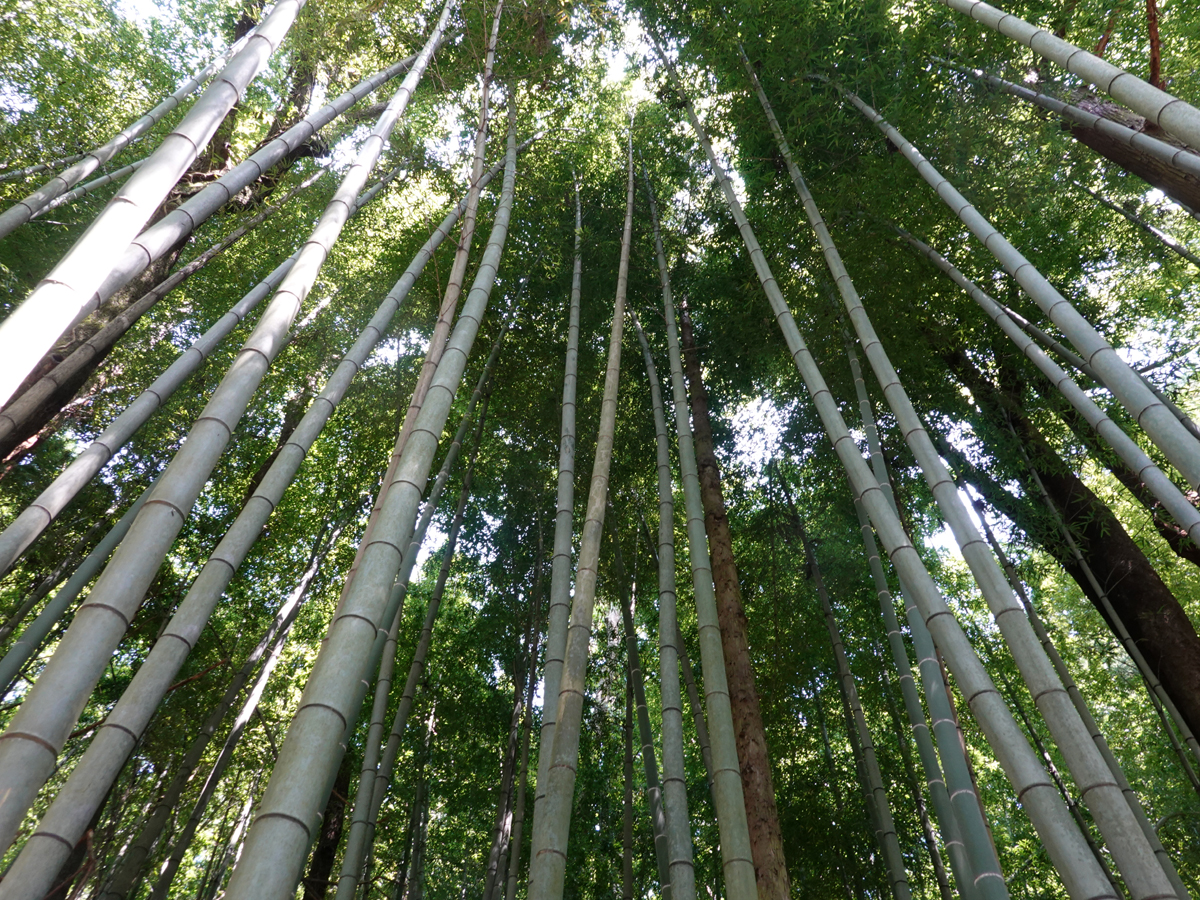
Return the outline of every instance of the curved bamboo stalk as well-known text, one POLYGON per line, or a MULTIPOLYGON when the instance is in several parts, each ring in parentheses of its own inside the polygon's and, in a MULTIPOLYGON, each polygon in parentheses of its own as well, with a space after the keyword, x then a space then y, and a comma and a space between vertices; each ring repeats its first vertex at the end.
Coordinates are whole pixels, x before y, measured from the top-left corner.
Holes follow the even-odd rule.
POLYGON ((109 184, 124 179, 139 169, 147 160, 143 158, 121 168, 80 185, 37 210, 29 219, 35 219, 56 208, 82 198, 109 184))
MULTIPOLYGON (((1058 795, 937 588, 854 443, 834 399, 797 326, 723 167, 719 162, 690 101, 684 93, 685 108, 726 199, 794 361, 812 397, 823 424, 848 475, 855 495, 861 498, 897 571, 907 580, 922 614, 988 739, 1073 898, 1115 898, 1109 884, 1073 824, 1058 795)), ((668 62, 676 89, 683 93, 678 74, 668 62)))
POLYGON ((884 857, 893 896, 898 900, 906 900, 912 896, 902 853, 870 730, 866 722, 833 609, 814 551, 801 519, 796 515, 795 521, 825 620, 832 646, 840 685, 852 715, 854 727, 858 735, 866 771, 867 781, 879 827, 878 838, 884 857))
MULTIPOLYGON (((659 527, 657 561, 659 613, 659 661, 662 716, 663 794, 668 857, 668 872, 673 900, 695 900, 695 878, 690 824, 687 803, 683 743, 683 719, 679 669, 677 603, 675 575, 674 528, 674 504, 667 428, 660 385, 649 346, 636 313, 632 317, 646 365, 656 436, 656 466, 658 474, 659 527)), ((646 177, 660 278, 665 282, 668 276, 652 190, 646 177)))
POLYGON ((557 707, 555 729, 545 794, 535 812, 528 889, 529 900, 561 900, 565 883, 568 836, 573 800, 592 622, 615 432, 624 315, 628 278, 634 199, 634 180, 631 119, 628 146, 626 205, 596 450, 582 534, 557 707))
POLYGON ((90 311, 87 301, 109 272, 105 265, 126 249, 215 132, 220 123, 283 40, 306 0, 280 0, 185 116, 143 166, 116 195, 66 255, 0 326, 0 356, 8 361, 0 375, 0 404, 6 403, 19 384, 64 331, 90 311))
MULTIPOLYGON (((415 66, 387 107, 266 310, 147 502, 62 640, 57 651, 0 740, 0 846, 8 846, 36 793, 53 769, 57 754, 136 611, 144 594, 225 447, 268 366, 285 343, 292 324, 355 200, 413 91, 424 67, 415 66)), ((427 61, 448 18, 452 0, 447 0, 442 16, 421 56, 427 61)), ((0 883, 0 897, 10 890, 7 883, 0 883)))
POLYGON ((279 203, 270 206, 171 274, 132 303, 99 331, 0 411, 0 454, 7 447, 21 440, 39 427, 38 414, 44 405, 66 386, 83 378, 110 351, 117 341, 143 315, 169 293, 277 211, 297 194, 313 184, 326 173, 319 171, 286 194, 279 203))
MULTIPOLYGON (((1138 374, 1120 358, 1114 349, 1056 288, 934 168, 917 149, 875 111, 854 94, 839 87, 839 91, 870 121, 884 133, 936 192, 1057 326, 1101 377, 1106 385, 1193 488, 1200 487, 1200 443, 1152 393, 1138 374)), ((964 0, 941 0, 950 3, 958 3, 964 0)), ((965 0, 984 6, 979 0, 965 0)))
MULTIPOLYGON (((570 605, 572 570, 576 419, 576 403, 582 263, 582 217, 578 178, 575 182, 575 219, 573 272, 569 301, 568 323, 563 382, 560 442, 557 479, 556 510, 547 628, 545 659, 543 666, 543 698, 538 757, 534 818, 545 794, 551 760, 559 690, 567 642, 567 627, 570 605)), ((535 844, 531 849, 531 860, 539 848, 535 844)))
MULTIPOLYGON (((198 338, 93 441, 67 467, 0 535, 0 574, 7 572, 15 561, 45 530, 63 510, 131 437, 194 372, 198 370, 212 352, 262 301, 273 293, 298 258, 298 252, 283 262, 198 338)), ((394 171, 356 199, 354 207, 355 214, 375 197, 398 172, 394 171)))
POLYGON ((901 229, 897 229, 902 239, 933 263, 959 285, 1005 333, 1010 339, 1060 391, 1089 424, 1146 485, 1193 541, 1200 547, 1200 513, 1171 480, 1149 457, 1086 393, 1072 378, 1029 338, 1004 307, 983 291, 937 251, 901 229))
POLYGON ((910 401, 847 272, 812 197, 806 187, 801 191, 805 206, 852 323, 905 440, 917 460, 942 515, 948 525, 984 597, 1040 712, 1048 725, 1133 897, 1170 897, 1171 886, 1093 741, 1026 617, 1008 614, 1022 609, 970 517, 947 470, 910 401))
POLYGON ((366 689, 366 664, 389 605, 388 590, 400 568, 402 547, 413 532, 417 509, 441 433, 489 298, 506 237, 514 189, 516 156, 515 113, 512 109, 503 189, 491 236, 474 282, 395 475, 375 539, 365 552, 354 590, 344 599, 316 661, 259 806, 258 815, 248 831, 244 850, 225 892, 229 900, 290 898, 344 748, 343 733, 353 724, 366 689))
MULTIPOLYGON (((377 684, 350 825, 336 890, 344 896, 356 890, 363 868, 363 861, 370 846, 374 821, 370 814, 383 741, 383 730, 396 660, 396 634, 400 621, 402 605, 394 615, 383 657, 377 684)), ((494 344, 428 498, 393 587, 401 586, 406 590, 420 548, 445 485, 460 453, 469 425, 490 381, 508 326, 508 320, 494 344)), ((481 411, 479 429, 484 415, 481 411)))
POLYGON ((980 0, 937 0, 942 4, 979 22, 1013 39, 1092 84, 1143 117, 1178 137, 1195 149, 1200 149, 1200 110, 1129 73, 1060 38, 1051 32, 1036 27, 1013 15, 1004 12, 980 0))
MULTIPOLYGON (((210 78, 217 69, 241 51, 259 29, 256 25, 147 113, 102 145, 76 157, 55 161, 42 167, 49 168, 56 164, 73 164, 66 170, 54 176, 41 187, 0 214, 0 239, 9 234, 21 225, 45 211, 66 201, 62 195, 146 133, 210 78)), ((107 177, 110 181, 119 175, 114 173, 107 177)), ((33 174, 27 168, 19 174, 33 174)))

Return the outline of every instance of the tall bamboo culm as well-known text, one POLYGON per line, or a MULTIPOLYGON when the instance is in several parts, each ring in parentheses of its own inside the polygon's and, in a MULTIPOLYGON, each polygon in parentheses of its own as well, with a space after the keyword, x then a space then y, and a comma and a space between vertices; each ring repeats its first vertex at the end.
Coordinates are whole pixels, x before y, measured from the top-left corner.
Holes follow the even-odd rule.
POLYGON ((971 708, 1029 814, 1071 896, 1080 900, 1115 899, 1109 884, 1071 820, 1055 789, 937 588, 855 444, 818 367, 799 332, 728 177, 718 159, 673 66, 667 63, 674 84, 683 96, 685 108, 729 206, 794 361, 810 393, 825 428, 848 475, 855 495, 861 497, 884 545, 899 573, 909 582, 921 612, 964 694, 971 698, 971 708))
POLYGON ((616 422, 616 410, 632 228, 634 187, 631 122, 628 157, 626 207, 595 458, 583 528, 555 719, 555 725, 544 795, 535 809, 528 889, 529 900, 562 900, 565 881, 567 847, 573 799, 592 622, 616 422))
POLYGON ((1057 326, 1099 375, 1113 394, 1193 488, 1200 487, 1200 443, 1153 393, 1138 374, 1120 358, 1114 349, 1056 288, 939 173, 919 151, 873 109, 854 94, 838 87, 843 96, 884 133, 959 218, 992 253, 1004 268, 1057 326))
MULTIPOLYGON (((582 260, 582 210, 577 179, 575 185, 575 224, 573 265, 569 304, 562 398, 561 426, 557 481, 556 510, 543 680, 543 702, 535 793, 535 812, 545 793, 552 751, 557 709, 557 700, 566 648, 572 577, 572 567, 577 381, 582 260)), ((537 854, 536 844, 531 851, 531 858, 537 854)))
MULTIPOLYGON (((669 457, 669 442, 660 384, 648 342, 635 313, 633 320, 646 365, 655 427, 659 517, 657 564, 659 613, 659 659, 662 717, 663 773, 662 782, 670 881, 673 900, 695 900, 695 878, 690 824, 687 801, 683 743, 683 719, 678 646, 679 637, 675 572, 673 488, 669 457)), ((666 278, 666 262, 658 229, 656 207, 648 177, 647 185, 660 277, 666 278)))
POLYGON ((367 674, 368 655, 387 612, 389 590, 402 562, 401 550, 414 530, 418 506, 448 413, 489 299, 505 241, 513 198, 516 164, 515 113, 510 95, 510 120, 504 184, 491 235, 474 282, 395 474, 375 537, 364 554, 353 590, 344 598, 311 673, 246 840, 245 848, 226 889, 229 900, 291 897, 343 750, 342 735, 357 718, 367 674))
POLYGON ((0 326, 0 357, 7 361, 0 373, 0 406, 9 400, 16 388, 65 330, 89 312, 86 303, 108 273, 102 261, 114 259, 128 246, 206 144, 245 89, 279 47, 306 0, 279 0, 241 50, 237 52, 138 173, 130 179, 59 263, 0 326))

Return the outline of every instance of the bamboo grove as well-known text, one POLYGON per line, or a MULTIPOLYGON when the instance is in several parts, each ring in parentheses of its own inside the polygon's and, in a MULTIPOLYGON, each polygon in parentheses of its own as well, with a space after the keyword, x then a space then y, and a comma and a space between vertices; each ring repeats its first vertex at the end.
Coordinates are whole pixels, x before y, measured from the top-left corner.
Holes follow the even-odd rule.
POLYGON ((720 4, 305 0, 184 0, 168 5, 18 0, 0 29, 0 900, 577 898, 1186 900, 1200 892, 1200 433, 1200 15, 1187 4, 952 0, 720 4))

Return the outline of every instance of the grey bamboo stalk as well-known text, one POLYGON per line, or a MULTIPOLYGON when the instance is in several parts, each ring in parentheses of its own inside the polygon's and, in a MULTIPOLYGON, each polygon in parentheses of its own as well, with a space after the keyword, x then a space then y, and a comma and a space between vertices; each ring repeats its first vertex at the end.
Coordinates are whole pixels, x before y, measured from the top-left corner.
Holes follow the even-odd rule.
MULTIPOLYGON (((958 805, 952 804, 913 680, 911 667, 899 628, 894 605, 865 511, 856 504, 867 555, 909 717, 956 879, 964 896, 1007 897, 1007 892, 1001 871, 976 802, 975 793, 957 735, 944 734, 938 741, 939 750, 955 758, 946 764, 954 795, 962 798, 958 805), (962 843, 964 835, 969 836, 968 845, 962 843)), ((839 289, 843 289, 843 276, 849 286, 849 278, 808 189, 756 72, 739 42, 740 55, 801 200, 839 289)), ((846 348, 864 429, 867 437, 873 471, 893 511, 898 513, 885 466, 876 422, 852 340, 846 334, 846 348)), ((922 679, 929 689, 926 696, 935 722, 952 720, 939 674, 937 681, 922 679)), ((919 614, 910 617, 910 627, 921 660, 934 660, 933 641, 919 614)))
POLYGON ((633 702, 632 685, 628 666, 625 666, 625 706, 622 732, 623 742, 623 772, 621 896, 623 900, 634 900, 633 853, 634 822, 633 805, 633 702))
MULTIPOLYGON (((420 63, 413 68, 389 104, 268 307, 154 490, 154 496, 147 502, 61 641, 57 652, 10 723, 0 749, 0 846, 8 846, 37 789, 51 773, 57 755, 109 658, 133 618, 145 592, 178 533, 270 363, 286 342, 288 332, 357 196, 424 70, 420 63), (9 778, 16 778, 21 787, 7 788, 9 778)), ((442 16, 421 56, 427 62, 448 18, 452 0, 447 0, 442 16)), ((9 888, 0 884, 0 898, 9 888)))
MULTIPOLYGON (((668 435, 660 385, 649 346, 635 313, 632 318, 646 364, 656 436, 656 466, 658 474, 659 527, 657 561, 659 613, 659 666, 662 715, 663 799, 672 900, 695 900, 695 882, 691 830, 687 805, 683 737, 682 699, 680 686, 674 540, 674 506, 668 435)), ((652 190, 649 197, 660 276, 665 281, 668 277, 652 190)))
POLYGON ((795 520, 832 644, 839 681, 852 715, 853 725, 858 735, 864 762, 869 790, 874 800, 874 808, 880 827, 879 837, 893 894, 897 900, 906 900, 912 896, 895 825, 870 731, 865 719, 832 606, 815 554, 801 519, 797 516, 795 520))
MULTIPOLYGON (((886 135, 937 193, 1056 325, 1098 374, 1106 385, 1193 488, 1200 486, 1200 443, 1154 395, 1139 375, 1123 361, 1112 347, 1057 289, 934 168, 917 149, 875 111, 853 93, 837 88, 849 101, 886 135)), ((983 6, 982 0, 964 0, 983 6)), ((957 4, 963 0, 942 0, 957 4)))
MULTIPOLYGON (((196 340, 93 441, 76 458, 0 535, 0 573, 6 572, 16 560, 132 436, 190 376, 201 367, 215 348, 266 298, 272 294, 296 261, 298 252, 284 261, 196 340)), ((354 211, 360 210, 376 196, 397 172, 393 172, 356 199, 354 211)))
POLYGON ((99 331, 0 411, 0 440, 12 440, 12 434, 28 425, 44 403, 66 384, 87 370, 92 361, 112 348, 115 342, 144 314, 170 292, 278 210, 298 193, 315 183, 325 172, 319 171, 285 195, 281 201, 268 207, 177 270, 133 302, 99 331))
MULTIPOLYGON (((935 749, 912 675, 912 669, 870 520, 860 500, 854 503, 893 661, 896 665, 910 725, 916 741, 929 790, 960 895, 966 900, 977 896, 1007 898, 1007 888, 986 827, 945 689, 931 634, 913 603, 905 601, 906 613, 937 741, 935 749), (979 877, 980 873, 992 873, 990 877, 979 877)), ((882 453, 878 429, 853 342, 847 332, 846 348, 874 473, 892 511, 898 513, 882 453)))
MULTIPOLYGON (((384 734, 385 719, 396 661, 396 634, 402 607, 398 607, 392 623, 384 650, 357 789, 337 889, 344 896, 353 892, 358 883, 364 857, 371 843, 370 836, 373 824, 370 812, 384 734)), ((445 485, 460 453, 468 429, 496 364, 507 329, 506 324, 495 342, 482 372, 424 507, 393 588, 406 590, 420 548, 445 485)))
MULTIPOLYGON (((582 259, 582 215, 578 179, 575 183, 575 221, 573 270, 570 294, 563 384, 560 441, 557 481, 556 508, 544 668, 542 719, 539 737, 538 766, 535 790, 535 815, 546 788, 552 752, 558 696, 567 639, 567 625, 570 606, 572 567, 577 378, 582 259)), ((539 850, 535 845, 531 851, 531 859, 539 850)))
POLYGON ((78 297, 79 309, 72 322, 59 329, 60 333, 96 309, 152 263, 180 244, 196 228, 228 203, 237 194, 306 142, 322 128, 359 100, 414 64, 417 57, 410 57, 378 72, 306 117, 174 210, 160 219, 122 247, 122 252, 113 255, 114 261, 100 273, 101 278, 78 297))
MULTIPOLYGON (((491 82, 503 0, 498 0, 484 65, 479 118, 475 136, 471 175, 458 243, 443 299, 418 380, 385 473, 383 482, 385 486, 390 484, 418 413, 441 357, 464 282, 470 249, 474 234, 490 114, 489 102, 491 82)), ((386 491, 378 495, 342 592, 342 600, 353 585, 364 550, 370 544, 382 506, 386 501, 386 491)))
MULTIPOLYGON (((536 686, 536 655, 531 655, 528 664, 528 674, 522 734, 520 765, 512 824, 509 859, 504 896, 506 900, 515 900, 518 880, 520 872, 521 852, 526 811, 527 780, 531 732, 533 720, 533 702, 536 686)), ((541 627, 536 622, 534 628, 541 627)))
POLYGON ((157 880, 148 900, 165 900, 181 863, 203 818, 215 790, 228 766, 252 716, 257 712, 264 691, 274 669, 279 662, 284 645, 301 607, 311 588, 312 582, 328 553, 340 535, 343 525, 339 524, 332 532, 322 554, 314 554, 307 569, 281 608, 277 617, 279 625, 263 662, 201 789, 200 793, 184 826, 174 838, 170 855, 160 869, 157 880))
POLYGON ((140 168, 145 163, 146 159, 141 159, 87 182, 60 196, 36 211, 29 219, 35 219, 56 208, 82 198, 109 184, 119 181, 129 176, 140 168))
POLYGON ((684 493, 690 568, 696 605, 702 673, 712 754, 712 790, 717 819, 726 895, 731 900, 756 900, 757 882, 753 863, 724 664, 699 483, 673 298, 668 285, 663 284, 663 299, 682 485, 684 493))
MULTIPOLYGON (((834 399, 789 310, 728 177, 718 159, 689 99, 684 95, 685 108, 726 199, 794 361, 810 393, 826 431, 848 475, 855 495, 861 498, 896 569, 909 584, 917 604, 964 694, 971 698, 971 708, 1033 822, 1072 898, 1113 898, 1112 889, 1073 824, 1058 795, 937 588, 854 443, 834 399)), ((667 63, 675 87, 682 93, 682 86, 674 67, 667 63)))
POLYGON ((1000 561, 1014 591, 1020 600, 1038 637, 1055 667, 1074 704, 1130 806, 1155 854, 1172 884, 1179 900, 1190 900, 1190 895, 1146 814, 1139 797, 1130 784, 1095 720, 1086 701, 1056 648, 1041 618, 1028 595, 1014 565, 997 539, 988 520, 986 506, 976 497, 972 496, 972 502, 989 544, 1000 561))
POLYGON ((1107 208, 1119 214, 1135 226, 1156 239, 1169 249, 1195 266, 1200 270, 1200 257, 1190 251, 1177 240, 1135 213, 1099 194, 1079 182, 1072 182, 1080 189, 1107 208))
POLYGON ((501 256, 511 211, 516 173, 515 109, 511 110, 504 184, 492 232, 477 275, 399 465, 375 538, 363 557, 354 591, 346 596, 316 660, 261 801, 257 817, 247 832, 245 851, 235 867, 225 895, 230 900, 289 898, 296 882, 342 752, 341 737, 359 710, 351 704, 365 692, 366 659, 388 610, 388 591, 401 564, 401 547, 413 532, 418 506, 438 442, 487 303, 501 256))
POLYGON ((127 182, 65 256, 0 326, 0 356, 8 362, 0 374, 0 406, 8 401, 19 384, 64 331, 88 312, 87 301, 108 273, 105 264, 126 249, 215 132, 218 126, 285 37, 306 0, 278 0, 272 11, 237 52, 138 173, 127 182))
POLYGON ((1200 512, 1182 493, 1175 484, 1150 458, 1087 394, 1079 385, 1038 346, 1011 317, 1010 313, 934 249, 902 230, 898 229, 902 238, 957 283, 1005 333, 1009 338, 1059 390, 1088 423, 1138 476, 1195 543, 1200 547, 1200 512))
POLYGON ((70 165, 82 159, 87 153, 79 153, 30 165, 20 169, 11 170, 0 173, 0 182, 15 180, 60 166, 70 165))
POLYGON ((1116 784, 1025 616, 1006 615, 1022 608, 970 517, 945 466, 912 405, 856 291, 810 192, 797 171, 793 176, 849 316, 905 440, 921 468, 943 518, 947 522, 1027 685, 1065 758, 1066 762, 1134 898, 1170 896, 1171 886, 1116 784))
POLYGON ((68 169, 54 176, 40 188, 0 214, 0 239, 41 212, 58 204, 56 199, 106 163, 152 128, 211 77, 218 69, 247 44, 259 27, 255 26, 248 32, 191 77, 175 91, 149 111, 104 144, 84 154, 49 164, 71 164, 68 169))
POLYGON ((618 531, 615 525, 616 515, 610 500, 608 504, 608 524, 613 543, 615 581, 624 628, 628 673, 633 692, 648 806, 651 820, 654 847, 661 892, 664 900, 671 900, 670 857, 667 842, 667 824, 665 819, 652 732, 647 708, 644 673, 638 648, 636 627, 632 615, 630 582, 626 573, 621 552, 618 531))
POLYGON ((1013 83, 976 69, 968 69, 948 61, 938 59, 937 61, 961 71, 967 71, 983 79, 990 85, 1055 113, 1076 124, 1090 129, 1147 154, 1158 161, 1194 176, 1200 179, 1200 155, 1189 149, 1172 145, 1148 134, 1125 126, 1022 85, 1013 83))
POLYGON ((96 575, 124 537, 152 491, 152 486, 144 491, 75 570, 65 584, 14 642, 0 662, 0 698, 7 694, 21 669, 36 653, 46 638, 72 605, 86 586, 96 575))
POLYGON ((626 205, 596 450, 582 533, 555 720, 555 726, 545 794, 535 811, 528 889, 528 900, 561 900, 564 888, 568 838, 573 799, 592 622, 615 431, 625 302, 627 289, 634 200, 634 180, 631 119, 628 152, 626 205))
POLYGON ((86 556, 82 550, 104 529, 111 511, 96 520, 88 527, 83 536, 71 550, 35 587, 11 613, 0 627, 0 642, 4 642, 37 606, 46 597, 69 577, 68 573, 73 572, 86 556))
POLYGON ((1034 26, 1013 15, 1005 13, 980 0, 937 0, 942 4, 979 22, 990 28, 1013 39, 1092 84, 1143 117, 1173 134, 1195 149, 1200 149, 1200 111, 1132 74, 1073 45, 1052 33, 1034 26))

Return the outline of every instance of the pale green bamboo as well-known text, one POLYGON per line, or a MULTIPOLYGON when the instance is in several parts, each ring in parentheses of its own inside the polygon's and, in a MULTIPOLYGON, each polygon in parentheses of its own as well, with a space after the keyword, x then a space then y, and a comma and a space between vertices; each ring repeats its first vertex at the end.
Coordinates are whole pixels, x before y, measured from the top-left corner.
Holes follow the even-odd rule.
POLYGON ((82 198, 109 184, 123 179, 139 169, 147 160, 141 159, 83 184, 57 198, 38 209, 29 219, 35 219, 56 208, 82 198))
MULTIPOLYGON (((683 720, 678 647, 679 637, 675 572, 673 487, 669 458, 669 442, 660 384, 649 345, 635 313, 632 318, 646 364, 656 436, 656 465, 658 476, 659 527, 657 561, 659 613, 659 661, 662 716, 663 772, 662 786, 671 891, 674 900, 695 900, 695 879, 690 823, 687 803, 683 740, 683 720)), ((650 182, 646 177, 660 278, 666 283, 668 275, 650 182)))
POLYGON ((1156 125, 1173 134, 1195 149, 1200 149, 1200 110, 1150 84, 1146 81, 1068 42, 1049 31, 1039 28, 980 0, 937 0, 942 4, 979 22, 1015 40, 1088 82, 1156 125))
MULTIPOLYGON (((14 717, 0 743, 0 846, 8 846, 38 789, 52 771, 56 757, 161 564, 271 361, 284 345, 293 322, 354 202, 424 70, 417 64, 393 97, 279 289, 183 444, 85 602, 38 681, 14 717)), ((440 21, 421 56, 427 62, 449 15, 451 0, 447 0, 440 21)), ((0 884, 0 898, 10 891, 11 878, 0 884)))
MULTIPOLYGON (((685 108, 726 199, 794 361, 812 397, 823 424, 848 475, 855 495, 861 498, 894 565, 912 589, 918 606, 985 734, 1033 822, 1070 895, 1078 900, 1114 897, 1110 886, 1072 821, 1059 796, 934 583, 850 435, 836 403, 794 321, 725 170, 718 161, 690 100, 683 94, 685 108)), ((668 63, 676 89, 683 93, 678 75, 668 63)))
MULTIPOLYGON (((547 628, 545 659, 543 666, 543 699, 535 792, 534 817, 545 793, 551 759, 558 697, 567 640, 567 626, 571 597, 576 423, 576 403, 582 263, 582 215, 578 179, 575 183, 575 221, 573 270, 569 302, 568 322, 563 384, 560 441, 557 479, 556 510, 547 628)), ((531 849, 531 859, 542 849, 535 843, 531 849)))
MULTIPOLYGON (((1004 268, 1057 326, 1103 380, 1104 384, 1125 407, 1193 488, 1200 487, 1200 443, 1180 422, 1173 412, 1158 400, 1139 375, 1121 359, 1114 349, 1056 288, 935 169, 919 151, 873 109, 851 92, 838 88, 845 98, 884 133, 959 218, 992 253, 1004 268)), ((957 4, 963 0, 942 0, 957 4)), ((984 6, 979 0, 965 0, 984 6)))
MULTIPOLYGON (((285 260, 194 342, 145 390, 90 444, 65 469, 0 535, 0 573, 6 572, 19 557, 132 436, 193 373, 200 368, 212 352, 262 301, 273 293, 297 259, 298 253, 285 260)), ((377 196, 398 172, 394 170, 357 198, 354 207, 355 214, 377 196)))
POLYGON ((476 277, 404 453, 390 489, 377 534, 364 555, 353 591, 346 596, 314 665, 259 806, 258 815, 248 831, 245 846, 225 893, 228 900, 283 900, 291 897, 340 759, 342 735, 359 713, 373 644, 388 611, 388 591, 401 565, 403 547, 413 532, 417 509, 444 424, 487 304, 507 234, 514 189, 516 158, 514 110, 511 115, 503 188, 492 232, 476 277))
POLYGON ((79 293, 74 302, 80 307, 70 323, 59 329, 60 333, 80 321, 135 278, 146 268, 176 247, 202 223, 222 208, 239 193, 300 147, 323 127, 369 93, 414 65, 417 57, 408 57, 373 75, 309 115, 140 233, 125 242, 120 251, 113 253, 99 273, 100 279, 79 293))
POLYGON ((875 749, 872 735, 866 721, 829 596, 813 548, 800 518, 796 516, 795 521, 822 610, 833 649, 838 678, 851 713, 863 757, 866 779, 879 827, 878 836, 893 895, 898 900, 909 900, 912 895, 894 820, 875 749))
MULTIPOLYGON (((207 143, 252 79, 260 72, 286 35, 306 0, 280 0, 229 62, 145 164, 115 196, 66 255, 0 326, 0 357, 7 361, 0 373, 0 406, 7 402, 22 381, 65 330, 87 313, 86 302, 108 273, 107 265, 125 250, 207 143)), ((22 205, 18 210, 32 212, 22 205)))
MULTIPOLYGON (((212 76, 216 70, 241 50, 258 30, 257 24, 190 78, 175 91, 149 111, 104 144, 84 154, 52 162, 41 168, 48 168, 58 164, 70 164, 70 168, 54 176, 40 188, 0 214, 0 239, 41 213, 66 201, 61 195, 106 163, 146 133, 212 76)), ((18 174, 33 174, 30 168, 18 174)))
POLYGON ((573 800, 590 639, 616 422, 616 411, 633 215, 634 184, 631 123, 628 154, 626 205, 595 458, 587 502, 556 713, 554 735, 545 794, 535 810, 528 888, 528 900, 561 900, 564 888, 568 839, 573 800))

